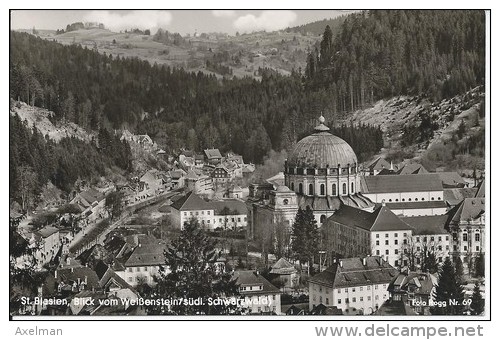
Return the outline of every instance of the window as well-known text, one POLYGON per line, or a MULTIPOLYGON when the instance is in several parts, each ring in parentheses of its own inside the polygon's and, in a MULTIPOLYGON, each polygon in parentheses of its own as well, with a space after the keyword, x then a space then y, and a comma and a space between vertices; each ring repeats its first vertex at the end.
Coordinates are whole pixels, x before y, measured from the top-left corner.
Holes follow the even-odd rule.
POLYGON ((438 238, 438 242, 441 242, 442 241, 442 237, 440 235, 438 238))
POLYGON ((394 233, 394 237, 398 237, 398 233, 394 233))
POLYGON ((136 267, 136 272, 139 272, 140 271, 140 267, 136 267))
POLYGON ((431 197, 432 202, 434 199, 434 197, 431 197))
POLYGON ((349 302, 349 298, 345 298, 345 303, 348 304, 349 302))
POLYGON ((424 235, 423 240, 424 243, 427 242, 427 236, 426 238, 424 235))
POLYGON ((397 256, 398 253, 398 249, 395 249, 394 252, 397 256))
POLYGON ((363 287, 361 285, 360 290, 361 291, 363 291, 363 287))
POLYGON ((299 183, 299 193, 302 194, 303 192, 303 184, 301 183, 299 183))
POLYGON ((369 301, 371 301, 371 296, 368 296, 367 299, 369 301))
POLYGON ((449 241, 449 236, 446 236, 445 240, 446 238, 446 241, 449 241))
POLYGON ((464 251, 467 251, 467 246, 464 246, 464 251))
POLYGON ((338 289, 338 294, 341 294, 341 289, 338 289))
POLYGON ((411 201, 411 198, 408 198, 408 201, 411 201))
POLYGON ((476 251, 479 252, 479 246, 476 246, 476 251))
POLYGON ((476 242, 480 241, 480 235, 481 234, 477 233, 475 235, 475 240, 476 242))
POLYGON ((329 304, 329 298, 326 298, 326 302, 325 300, 327 307, 329 304))
POLYGON ((389 245, 389 240, 385 240, 385 245, 389 245))
POLYGON ((341 304, 341 299, 338 299, 337 303, 340 304, 341 304))
POLYGON ((398 240, 396 240, 398 239, 394 240, 394 244, 397 245, 398 245, 398 240))
POLYGON ((403 242, 404 245, 408 244, 407 243, 407 239, 404 239, 403 242))
POLYGON ((325 195, 325 186, 326 185, 322 184, 320 186, 320 195, 325 195))
POLYGON ((283 201, 283 205, 288 205, 289 202, 288 199, 284 199, 283 201))
POLYGON ((351 182, 351 193, 354 193, 354 182, 351 182))
POLYGON ((309 192, 308 194, 312 196, 313 194, 314 196, 314 188, 313 184, 309 184, 309 192))
POLYGON ((371 286, 367 286, 367 290, 370 291, 371 290, 371 286))
POLYGON ((375 287, 375 290, 378 290, 378 285, 375 285, 374 289, 375 287))
POLYGON ((131 282, 133 281, 133 278, 132 277, 128 277, 128 281, 131 282))
POLYGON ((442 257, 439 257, 438 260, 440 264, 443 260, 442 257))
POLYGON ((420 247, 418 245, 416 249, 417 249, 417 252, 420 252, 420 247))
POLYGON ((143 271, 147 271, 147 267, 143 267, 143 271))
POLYGON ((320 223, 324 223, 326 219, 326 216, 325 215, 321 215, 320 218, 320 223))
POLYGON ((433 242, 434 242, 435 238, 432 236, 431 235, 430 241, 433 242))
POLYGON ((336 184, 333 184, 332 187, 332 195, 336 196, 337 194, 337 189, 336 184))
POLYGON ((356 301, 356 297, 352 297, 354 298, 352 300, 354 304, 356 301))
POLYGON ((294 183, 292 182, 290 187, 293 192, 294 190, 294 183))
POLYGON ((352 292, 355 292, 356 290, 354 286, 352 289, 352 292))
POLYGON ((184 216, 187 216, 187 212, 184 212, 184 216))
POLYGON ((377 294, 375 297, 375 300, 379 300, 379 296, 377 294))
POLYGON ((392 199, 389 199, 389 202, 392 202, 392 199))
POLYGON ((377 239, 376 244, 378 247, 379 245, 379 241, 377 239))
POLYGON ((385 236, 387 239, 389 236, 389 234, 386 233, 385 236))
POLYGON ((348 288, 345 288, 345 293, 348 293, 348 288))
POLYGON ((379 234, 376 234, 376 238, 379 238, 379 234))
POLYGON ((343 183, 342 187, 343 195, 346 195, 347 193, 347 187, 346 183, 343 183))
POLYGON ((399 264, 397 259, 396 261, 395 259, 395 263, 394 266, 397 267, 398 267, 399 264))
POLYGON ((403 233, 403 237, 407 237, 407 233, 403 233))
POLYGON ((376 250, 376 255, 380 255, 380 250, 376 250))
POLYGON ((386 255, 389 255, 389 249, 386 249, 385 252, 386 255))
POLYGON ((363 297, 360 297, 360 302, 363 302, 363 297))
POLYGON ((468 240, 467 235, 467 233, 463 233, 463 241, 467 241, 468 240))
POLYGON ((128 272, 132 272, 133 270, 133 268, 128 268, 128 272))
POLYGON ((324 297, 320 296, 319 301, 321 303, 323 303, 323 298, 324 297))

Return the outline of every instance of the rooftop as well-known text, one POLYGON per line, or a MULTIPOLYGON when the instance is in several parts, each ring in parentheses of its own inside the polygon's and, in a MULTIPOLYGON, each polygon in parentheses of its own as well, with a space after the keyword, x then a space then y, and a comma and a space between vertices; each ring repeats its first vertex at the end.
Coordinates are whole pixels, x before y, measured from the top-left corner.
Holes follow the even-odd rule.
POLYGON ((362 184, 362 193, 391 193, 410 192, 433 191, 443 190, 442 182, 438 175, 434 173, 435 174, 398 175, 400 176, 373 176, 361 177, 361 181, 364 181, 366 185, 365 188, 362 184))
POLYGON ((175 209, 180 211, 199 210, 211 210, 213 209, 211 205, 193 192, 191 191, 178 199, 170 206, 175 209))
POLYGON ((278 288, 271 284, 270 282, 257 272, 250 270, 245 270, 243 271, 235 271, 232 277, 236 278, 236 283, 243 286, 262 285, 264 289, 256 291, 257 290, 251 291, 241 291, 240 293, 244 295, 267 294, 272 293, 276 294, 280 292, 278 288))
POLYGON ((244 202, 237 199, 223 199, 225 200, 207 202, 209 203, 206 204, 209 204, 215 212, 216 215, 220 215, 224 208, 230 209, 229 210, 231 215, 233 212, 237 212, 238 215, 246 215, 248 214, 248 210, 247 206, 244 202))
POLYGON ((449 211, 447 214, 449 217, 449 223, 459 224, 461 222, 468 221, 476 219, 482 215, 485 211, 485 198, 465 198, 462 202, 449 211))
POLYGON ((413 235, 428 235, 447 234, 445 227, 448 219, 448 215, 438 215, 436 216, 419 216, 405 217, 401 217, 401 220, 411 226, 414 230, 413 235))
POLYGON ((341 259, 336 263, 325 270, 311 278, 309 282, 336 288, 349 287, 363 285, 368 285, 390 283, 397 275, 398 271, 381 258, 377 256, 372 256, 364 258, 351 258, 341 259))

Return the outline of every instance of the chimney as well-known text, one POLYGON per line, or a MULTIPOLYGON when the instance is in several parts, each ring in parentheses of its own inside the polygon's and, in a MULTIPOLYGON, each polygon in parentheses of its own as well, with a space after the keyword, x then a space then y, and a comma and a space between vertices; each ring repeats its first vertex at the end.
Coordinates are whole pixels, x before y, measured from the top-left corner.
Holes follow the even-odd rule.
POLYGON ((365 267, 367 262, 366 261, 366 257, 364 257, 363 260, 363 264, 365 267))
POLYGON ((341 268, 343 268, 343 262, 341 259, 339 262, 341 268))
POLYGON ((57 268, 54 273, 54 276, 56 280, 57 278, 57 268))
POLYGON ((386 206, 385 199, 383 199, 381 203, 384 208, 386 206))
POLYGON ((393 161, 391 161, 390 166, 390 170, 393 171, 394 169, 393 165, 393 161))
POLYGON ((74 272, 74 268, 72 266, 71 270, 72 274, 74 272))

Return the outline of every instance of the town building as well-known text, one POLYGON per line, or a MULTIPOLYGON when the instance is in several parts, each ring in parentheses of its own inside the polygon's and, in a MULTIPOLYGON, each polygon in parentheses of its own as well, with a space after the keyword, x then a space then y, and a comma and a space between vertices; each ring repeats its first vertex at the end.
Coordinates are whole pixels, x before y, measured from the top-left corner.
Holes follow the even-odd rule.
POLYGON ((375 203, 384 203, 397 214, 407 216, 432 215, 445 214, 447 210, 447 206, 444 200, 444 195, 442 182, 438 174, 423 174, 384 176, 383 175, 363 177, 361 182, 362 194, 375 203))
POLYGON ((280 258, 271 268, 269 275, 273 278, 272 281, 273 282, 277 281, 280 282, 285 290, 290 290, 298 286, 300 276, 297 269, 289 262, 283 258, 280 258))
POLYGON ((384 158, 380 157, 378 157, 378 158, 368 165, 366 173, 366 175, 373 175, 371 176, 377 175, 384 169, 388 170, 392 170, 391 164, 388 163, 384 158))
POLYGON ((192 190, 178 199, 171 205, 172 211, 171 215, 175 225, 178 225, 182 229, 185 223, 190 221, 192 218, 197 219, 202 227, 212 229, 214 228, 214 208, 208 202, 204 200, 194 192, 192 190))
POLYGON ((426 272, 416 272, 406 271, 398 274, 394 281, 390 284, 388 289, 391 295, 390 300, 396 302, 400 301, 413 310, 418 315, 430 315, 430 306, 432 302, 435 302, 434 292, 438 283, 438 279, 437 275, 426 272))
POLYGON ((375 312, 389 297, 388 286, 398 274, 397 270, 379 256, 371 256, 373 257, 353 258, 344 258, 339 260, 320 273, 312 277, 309 281, 309 309, 312 310, 318 305, 322 304, 340 309, 345 313, 352 313, 364 315, 369 315, 375 312))
POLYGON ((299 207, 305 209, 308 205, 312 210, 318 223, 322 223, 344 204, 364 209, 373 210, 373 204, 371 200, 361 194, 361 172, 356 155, 350 145, 340 138, 330 133, 324 118, 320 116, 319 125, 315 127, 314 133, 300 140, 294 147, 285 163, 283 184, 276 180, 266 193, 258 194, 254 190, 255 186, 250 188, 250 201, 253 206, 251 210, 251 235, 258 235, 263 233, 262 229, 269 228, 269 222, 287 220, 291 226, 299 207))
POLYGON ((223 158, 219 150, 220 149, 205 149, 204 151, 206 163, 215 165, 220 163, 221 162, 223 158))
POLYGON ((402 249, 411 237, 413 228, 403 221, 384 205, 381 206, 373 212, 369 212, 359 209, 344 205, 333 215, 327 219, 321 228, 323 240, 323 248, 326 252, 328 262, 332 263, 336 258, 343 257, 369 256, 370 255, 378 256, 395 267, 401 266, 402 249))
POLYGON ((245 311, 249 314, 270 314, 281 315, 281 297, 279 289, 273 285, 258 272, 249 270, 245 270, 243 271, 234 271, 233 276, 236 280, 236 284, 239 285, 239 292, 245 301, 246 303, 245 311))
POLYGON ((460 257, 464 264, 464 268, 471 268, 476 257, 480 256, 484 256, 486 243, 485 230, 485 198, 479 197, 475 198, 467 198, 448 212, 449 219, 445 229, 451 234, 451 245, 450 256, 455 257, 460 257))
POLYGON ((188 171, 185 177, 185 181, 186 187, 188 191, 193 191, 198 194, 203 195, 209 195, 213 193, 213 186, 212 179, 200 170, 195 168, 188 171))

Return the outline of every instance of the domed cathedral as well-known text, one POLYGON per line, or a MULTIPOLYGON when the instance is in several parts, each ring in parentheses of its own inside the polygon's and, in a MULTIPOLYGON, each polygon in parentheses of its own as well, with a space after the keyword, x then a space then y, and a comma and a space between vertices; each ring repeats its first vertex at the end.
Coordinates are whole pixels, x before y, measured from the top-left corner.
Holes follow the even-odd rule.
POLYGON ((251 217, 251 234, 256 235, 260 227, 285 220, 292 226, 299 207, 304 209, 308 206, 312 209, 319 226, 343 204, 371 211, 374 207, 374 203, 369 199, 361 194, 361 173, 356 154, 350 145, 342 139, 330 133, 330 129, 325 124, 325 120, 322 115, 319 119, 319 125, 315 127, 314 133, 300 140, 294 147, 289 157, 285 162, 284 177, 284 185, 275 187, 266 194, 263 194, 252 202, 251 217))
POLYGON ((363 209, 373 207, 373 203, 367 198, 360 194, 360 179, 361 173, 356 154, 350 145, 342 139, 330 133, 322 115, 319 120, 320 124, 315 127, 315 132, 299 141, 294 148, 289 158, 285 163, 285 185, 298 195, 298 205, 304 208, 309 205, 314 212, 317 220, 320 224, 340 207, 341 203, 363 209))

